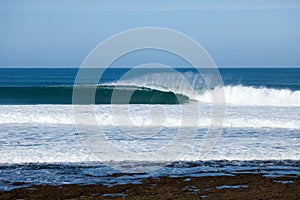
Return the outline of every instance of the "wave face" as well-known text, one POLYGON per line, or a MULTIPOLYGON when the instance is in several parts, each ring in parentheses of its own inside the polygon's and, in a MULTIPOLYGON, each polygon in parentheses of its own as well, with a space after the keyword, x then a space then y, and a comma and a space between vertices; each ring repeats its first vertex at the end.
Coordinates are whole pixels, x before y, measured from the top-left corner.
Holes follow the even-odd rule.
POLYGON ((227 86, 220 88, 215 88, 214 90, 206 92, 202 95, 196 97, 197 100, 203 102, 211 102, 211 92, 219 92, 220 90, 224 90, 226 99, 225 101, 227 104, 240 105, 267 106, 300 106, 300 91, 292 91, 288 89, 284 89, 260 88, 239 85, 237 86, 227 86))
MULTIPOLYGON (((95 104, 112 104, 110 103, 119 104, 177 104, 184 103, 188 101, 188 97, 183 95, 176 94, 170 91, 163 91, 149 88, 145 87, 131 86, 120 86, 100 85, 102 86, 97 86, 95 98, 95 104), (113 103, 112 100, 112 94, 113 96, 113 103)), ((72 104, 72 100, 73 86, 52 86, 48 87, 0 87, 0 104, 72 104)), ((88 87, 82 87, 81 91, 82 90, 88 90, 92 88, 88 87)))

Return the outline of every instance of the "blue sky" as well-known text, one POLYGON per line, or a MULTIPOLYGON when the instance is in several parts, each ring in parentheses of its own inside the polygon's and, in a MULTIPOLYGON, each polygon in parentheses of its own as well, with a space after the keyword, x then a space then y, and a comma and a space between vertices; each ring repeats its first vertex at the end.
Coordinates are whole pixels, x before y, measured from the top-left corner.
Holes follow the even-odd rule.
MULTIPOLYGON (((181 1, 177 0, 153 1, 134 0, 130 1, 122 0, 98 1, 35 1, 31 0, 25 1, 12 1, 0 1, 0 66, 35 67, 45 66, 50 67, 78 67, 86 56, 96 45, 110 36, 124 30, 141 27, 162 27, 174 29, 189 35, 197 41, 207 50, 218 66, 300 66, 300 1, 271 1, 247 0, 234 1, 230 0, 224 1, 181 1)), ((126 58, 121 59, 116 65, 132 66, 138 64, 152 61, 149 57, 156 58, 157 63, 167 59, 175 65, 185 64, 167 55, 159 55, 159 52, 144 52, 144 54, 130 55, 126 58)))

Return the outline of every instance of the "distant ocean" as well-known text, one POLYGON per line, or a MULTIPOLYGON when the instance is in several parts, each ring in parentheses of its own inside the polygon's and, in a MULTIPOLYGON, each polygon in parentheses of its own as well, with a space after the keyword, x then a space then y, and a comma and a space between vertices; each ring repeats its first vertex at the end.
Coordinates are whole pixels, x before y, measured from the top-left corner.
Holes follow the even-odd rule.
MULTIPOLYGON (((223 82, 226 101, 226 110, 223 130, 215 146, 210 153, 203 158, 199 156, 199 146, 209 125, 210 92, 203 85, 195 70, 187 68, 175 69, 196 86, 197 93, 192 96, 171 73, 150 74, 145 72, 139 77, 117 82, 129 69, 107 69, 97 87, 95 101, 95 111, 99 125, 111 140, 122 145, 127 151, 136 148, 146 150, 159 148, 168 141, 173 134, 174 128, 178 128, 181 105, 188 109, 192 105, 198 104, 204 114, 199 116, 197 133, 191 146, 184 155, 175 160, 162 160, 158 158, 152 161, 119 159, 98 160, 83 143, 76 129, 72 103, 72 90, 78 69, 0 69, 0 190, 8 190, 33 184, 83 184, 102 183, 107 184, 130 183, 138 183, 142 178, 160 176, 181 176, 188 174, 192 176, 221 175, 232 173, 263 173, 270 176, 277 176, 291 174, 300 175, 300 68, 263 68, 259 69, 225 68, 219 69, 223 82), (131 119, 136 127, 150 129, 155 128, 156 122, 150 121, 146 111, 153 105, 163 108, 168 111, 168 119, 163 122, 165 128, 160 138, 138 137, 139 143, 134 143, 131 137, 124 137, 115 131, 115 122, 112 114, 110 100, 115 89, 119 95, 114 102, 116 106, 121 108, 129 103, 131 119), (160 169, 146 173, 111 177, 111 175, 118 172, 116 168, 112 168, 110 164, 125 163, 129 166, 157 166, 164 162, 169 162, 160 169), (154 83, 158 80, 162 80, 166 87, 148 83, 154 83), (124 97, 132 94, 130 101, 125 101, 124 97)), ((189 125, 183 128, 184 133, 188 136, 189 132, 189 125)), ((122 127, 129 124, 117 124, 122 127)), ((213 91, 219 88, 209 88, 213 91)))

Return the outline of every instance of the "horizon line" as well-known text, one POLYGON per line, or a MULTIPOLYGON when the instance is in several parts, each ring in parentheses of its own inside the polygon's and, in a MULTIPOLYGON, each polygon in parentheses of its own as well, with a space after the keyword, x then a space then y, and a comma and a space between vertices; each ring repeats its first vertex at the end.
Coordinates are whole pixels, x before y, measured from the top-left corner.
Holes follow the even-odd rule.
MULTIPOLYGON (((81 67, 79 66, 0 66, 0 69, 40 69, 78 69, 81 67)), ((300 66, 242 66, 244 65, 238 66, 228 66, 224 65, 226 66, 216 66, 214 67, 221 68, 300 68, 300 66)), ((110 66, 107 68, 128 68, 135 68, 135 66, 110 66)), ((196 67, 190 66, 170 66, 170 68, 194 68, 196 67)), ((200 66, 202 67, 197 67, 200 68, 207 68, 212 66, 200 66)), ((142 68, 152 68, 150 67, 139 67, 142 68)), ((99 68, 104 68, 102 67, 96 67, 99 68)), ((89 67, 92 68, 96 68, 94 67, 89 67)))

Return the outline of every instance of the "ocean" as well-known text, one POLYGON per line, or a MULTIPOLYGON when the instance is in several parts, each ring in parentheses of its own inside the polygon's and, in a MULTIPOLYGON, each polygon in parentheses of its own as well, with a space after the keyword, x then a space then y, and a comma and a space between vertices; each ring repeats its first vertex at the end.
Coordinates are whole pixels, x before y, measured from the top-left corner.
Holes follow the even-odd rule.
MULTIPOLYGON (((95 155, 92 151, 100 149, 91 149, 87 140, 102 142, 94 132, 79 133, 73 105, 73 89, 78 69, 11 69, 2 68, 0 72, 0 190, 8 190, 38 184, 60 185, 65 184, 78 184, 83 185, 97 183, 109 185, 129 183, 139 183, 143 178, 163 176, 177 177, 188 175, 193 177, 227 175, 238 173, 261 173, 267 176, 296 175, 300 177, 300 68, 223 68, 219 69, 224 85, 208 89, 195 69, 185 68, 176 69, 192 86, 196 92, 192 93, 190 89, 171 72, 152 73, 151 70, 140 69, 139 76, 123 78, 130 70, 126 68, 115 68, 107 69, 97 84, 93 111, 98 124, 86 124, 87 128, 95 126, 105 134, 105 142, 110 142, 115 149, 108 150, 95 155), (221 132, 211 144, 211 148, 205 155, 201 154, 202 145, 205 140, 210 124, 212 104, 209 93, 221 89, 225 92, 225 115, 221 132), (166 146, 171 145, 179 131, 181 136, 175 145, 181 150, 170 156, 125 156, 128 154, 118 154, 116 149, 133 154, 160 151, 166 146), (188 123, 195 115, 195 107, 200 110, 195 123, 188 123)), ((87 104, 75 104, 83 116, 90 111, 87 104)))

